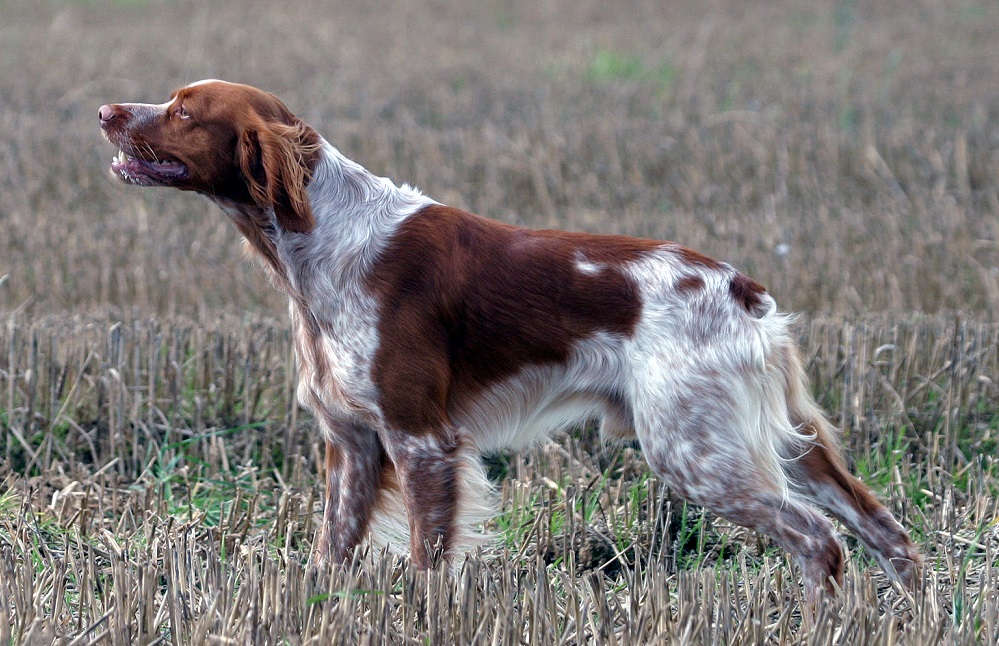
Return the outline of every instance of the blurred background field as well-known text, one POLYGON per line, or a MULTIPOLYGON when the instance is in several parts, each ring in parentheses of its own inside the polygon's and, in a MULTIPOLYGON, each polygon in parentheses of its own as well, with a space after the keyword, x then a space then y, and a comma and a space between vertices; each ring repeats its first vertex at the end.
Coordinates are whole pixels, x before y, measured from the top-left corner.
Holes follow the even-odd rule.
POLYGON ((0 216, 3 222, 0 311, 51 313, 211 316, 217 311, 281 313, 285 306, 254 267, 240 260, 239 242, 225 219, 206 200, 162 191, 135 191, 108 181, 105 169, 114 151, 99 136, 95 111, 105 101, 164 101, 176 87, 208 76, 246 82, 274 91, 345 153, 378 173, 415 184, 440 201, 527 226, 609 231, 676 240, 733 263, 767 285, 785 308, 817 312, 993 310, 999 302, 999 133, 999 46, 996 3, 959 0, 863 2, 646 2, 473 0, 469 2, 196 2, 4 1, 0 41, 0 216))
POLYGON ((894 643, 996 643, 999 620, 997 431, 999 420, 999 129, 999 6, 988 0, 701 2, 518 0, 336 1, 0 0, 0 643, 325 643, 335 638, 353 643, 894 643), (634 446, 600 450, 587 428, 531 452, 489 460, 504 510, 493 528, 504 536, 457 577, 413 572, 380 557, 333 572, 305 573, 319 506, 319 442, 313 422, 297 408, 285 302, 242 252, 239 237, 218 209, 199 196, 121 186, 106 173, 113 150, 99 135, 96 108, 110 101, 162 102, 180 85, 211 76, 270 89, 346 154, 374 172, 416 185, 439 201, 518 224, 669 238, 736 265, 766 285, 785 309, 804 312, 798 328, 818 398, 841 427, 851 466, 902 516, 928 557, 927 589, 913 598, 890 586, 854 542, 842 602, 803 622, 795 571, 771 544, 675 500, 650 476, 634 446))

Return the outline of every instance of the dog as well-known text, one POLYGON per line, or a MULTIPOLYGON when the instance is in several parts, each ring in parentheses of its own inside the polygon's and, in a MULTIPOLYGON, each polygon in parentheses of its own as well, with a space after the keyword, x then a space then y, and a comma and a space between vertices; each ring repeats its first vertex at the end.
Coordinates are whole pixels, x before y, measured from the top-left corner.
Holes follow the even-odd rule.
POLYGON ((489 515, 490 486, 479 459, 483 452, 527 446, 562 428, 597 419, 603 439, 637 440, 652 470, 679 495, 733 522, 769 536, 795 557, 810 595, 842 584, 844 551, 824 510, 850 528, 892 578, 911 588, 919 575, 921 557, 900 523, 844 465, 834 429, 812 398, 788 318, 760 284, 726 264, 674 243, 634 238, 514 227, 440 204, 416 189, 376 176, 346 157, 270 93, 242 84, 207 79, 179 89, 164 104, 103 104, 98 115, 105 138, 118 149, 110 173, 130 185, 172 187, 202 194, 221 206, 278 289, 288 296, 299 374, 297 397, 318 421, 325 441, 324 517, 312 555, 316 563, 343 562, 369 534, 404 535, 412 562, 423 568, 451 559, 476 537, 476 522, 489 515))

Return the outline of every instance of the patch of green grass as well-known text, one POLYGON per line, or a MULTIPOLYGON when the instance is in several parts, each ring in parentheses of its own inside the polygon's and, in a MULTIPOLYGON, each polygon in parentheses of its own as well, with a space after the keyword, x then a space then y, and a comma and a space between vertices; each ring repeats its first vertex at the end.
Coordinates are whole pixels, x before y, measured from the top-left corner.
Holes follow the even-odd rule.
POLYGON ((914 501, 922 501, 925 497, 919 490, 921 486, 921 478, 917 469, 902 468, 909 466, 910 440, 905 427, 889 427, 880 434, 877 447, 865 455, 861 455, 856 458, 854 467, 858 476, 868 485, 883 493, 898 483, 894 482, 895 475, 907 473, 911 476, 901 483, 907 496, 914 501))
MULTIPOLYGON (((188 518, 200 512, 202 522, 209 527, 219 527, 224 518, 248 512, 256 499, 257 506, 261 504, 261 498, 271 500, 273 495, 259 491, 254 481, 254 472, 233 468, 228 472, 219 472, 209 467, 193 448, 197 443, 213 437, 230 435, 261 427, 262 423, 213 430, 172 443, 161 448, 157 456, 150 464, 148 472, 165 499, 168 513, 188 518)), ((270 522, 265 518, 259 518, 260 523, 270 522)))
POLYGON ((836 51, 843 51, 847 46, 851 38, 856 15, 856 0, 840 0, 834 5, 832 18, 835 28, 834 44, 836 51))
POLYGON ((673 559, 675 567, 679 570, 684 569, 697 569, 704 563, 707 557, 707 552, 706 548, 709 522, 707 512, 700 508, 684 502, 679 515, 677 528, 673 545, 673 559))
MULTIPOLYGON (((109 0, 112 4, 130 7, 145 7, 151 4, 151 0, 109 0)), ((88 5, 105 4, 108 0, 63 0, 69 4, 88 5)))
POLYGON ((6 492, 0 493, 0 518, 12 513, 16 513, 17 509, 19 509, 21 503, 20 498, 13 490, 7 490, 6 492))
POLYGON ((980 3, 972 3, 959 7, 959 15, 962 21, 969 23, 976 23, 988 17, 988 10, 984 4, 980 3))
POLYGON ((510 550, 517 550, 521 547, 542 513, 544 502, 544 491, 539 487, 535 486, 514 488, 510 500, 504 507, 504 511, 496 516, 493 521, 500 533, 504 543, 510 550))
POLYGON ((676 79, 676 69, 667 61, 651 67, 639 56, 603 49, 598 49, 586 69, 584 76, 587 80, 592 82, 637 81, 654 84, 662 91, 668 91, 676 79))

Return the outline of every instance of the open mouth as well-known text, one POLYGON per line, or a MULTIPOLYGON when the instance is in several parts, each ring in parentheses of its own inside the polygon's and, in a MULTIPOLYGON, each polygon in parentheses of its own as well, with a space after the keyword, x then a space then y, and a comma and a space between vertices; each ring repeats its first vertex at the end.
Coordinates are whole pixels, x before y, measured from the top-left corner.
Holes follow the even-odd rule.
POLYGON ((181 162, 174 160, 166 159, 146 160, 120 150, 112 160, 110 168, 111 172, 127 183, 145 186, 168 185, 188 177, 188 168, 181 162))

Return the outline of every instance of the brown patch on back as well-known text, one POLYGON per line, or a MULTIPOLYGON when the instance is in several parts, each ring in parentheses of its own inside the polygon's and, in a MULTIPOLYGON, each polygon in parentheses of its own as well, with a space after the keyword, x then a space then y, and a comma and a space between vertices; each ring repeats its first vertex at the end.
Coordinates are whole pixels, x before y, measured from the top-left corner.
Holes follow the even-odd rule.
POLYGON ((680 278, 675 285, 676 291, 680 293, 692 293, 702 290, 705 286, 705 281, 699 276, 691 275, 680 278))
POLYGON ((382 303, 379 328, 380 345, 374 361, 374 374, 386 416, 395 426, 414 430, 438 427, 455 403, 461 401, 528 366, 566 362, 574 343, 599 331, 626 336, 632 334, 642 307, 636 284, 621 271, 621 265, 663 245, 659 242, 625 237, 521 229, 436 204, 425 208, 404 223, 383 254, 371 282, 382 303), (597 276, 576 270, 577 255, 606 266, 597 276))
POLYGON ((734 276, 730 284, 730 293, 734 299, 744 307, 748 312, 756 314, 762 303, 761 295, 766 294, 766 290, 761 284, 746 276, 740 273, 734 276))
POLYGON ((694 250, 682 246, 676 245, 673 250, 683 261, 692 266, 697 266, 713 270, 722 269, 726 265, 712 258, 694 250))

